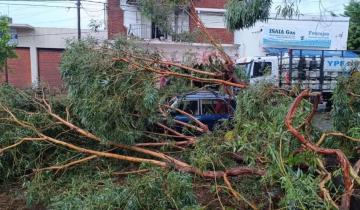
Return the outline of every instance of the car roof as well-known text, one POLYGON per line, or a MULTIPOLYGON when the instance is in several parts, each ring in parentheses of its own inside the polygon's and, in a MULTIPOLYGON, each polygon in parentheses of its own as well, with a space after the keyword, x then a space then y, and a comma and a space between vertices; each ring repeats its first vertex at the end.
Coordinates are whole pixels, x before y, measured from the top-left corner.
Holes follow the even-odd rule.
POLYGON ((178 97, 186 100, 190 100, 207 99, 229 99, 230 97, 229 95, 221 93, 218 91, 210 91, 204 90, 200 91, 195 91, 178 97))

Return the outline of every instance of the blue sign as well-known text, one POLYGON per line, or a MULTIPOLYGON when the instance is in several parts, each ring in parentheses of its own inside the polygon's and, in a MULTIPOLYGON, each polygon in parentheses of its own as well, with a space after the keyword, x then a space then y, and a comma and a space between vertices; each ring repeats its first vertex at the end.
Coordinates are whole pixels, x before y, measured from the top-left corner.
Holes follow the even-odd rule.
POLYGON ((300 47, 319 48, 330 48, 331 46, 331 40, 287 40, 285 39, 281 40, 279 39, 263 38, 263 45, 269 46, 284 47, 300 47))
POLYGON ((294 27, 270 26, 268 26, 263 29, 263 45, 266 47, 289 48, 304 48, 302 47, 311 48, 318 48, 327 49, 331 47, 332 42, 330 38, 330 32, 322 31, 317 31, 302 29, 294 27))

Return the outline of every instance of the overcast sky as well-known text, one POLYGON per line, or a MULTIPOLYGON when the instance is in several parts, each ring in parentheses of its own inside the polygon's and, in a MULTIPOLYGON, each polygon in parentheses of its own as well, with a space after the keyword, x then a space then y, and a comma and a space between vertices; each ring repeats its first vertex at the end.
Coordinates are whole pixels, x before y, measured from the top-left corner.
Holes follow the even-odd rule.
MULTIPOLYGON (((75 0, 32 0, 22 1, 16 0, 8 1, 0 0, 0 14, 9 16, 13 18, 13 23, 24 24, 29 24, 33 26, 42 27, 74 28, 77 26, 76 19, 77 21, 75 0)), ((344 5, 350 1, 348 0, 321 0, 321 4, 318 0, 302 0, 299 7, 302 14, 313 15, 318 15, 326 13, 326 11, 332 11, 337 14, 343 14, 344 5)), ((104 3, 107 0, 83 0, 81 12, 82 14, 82 27, 87 29, 91 19, 95 19, 99 22, 104 22, 104 3)), ((275 7, 283 0, 273 0, 274 3, 273 8, 273 12, 275 7)))

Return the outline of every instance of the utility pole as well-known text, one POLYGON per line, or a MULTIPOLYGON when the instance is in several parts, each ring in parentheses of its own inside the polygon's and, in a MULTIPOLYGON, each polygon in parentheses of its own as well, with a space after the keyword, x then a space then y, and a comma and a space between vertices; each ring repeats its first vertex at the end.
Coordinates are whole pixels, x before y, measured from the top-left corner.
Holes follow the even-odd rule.
POLYGON ((78 36, 78 40, 82 39, 81 38, 81 18, 80 9, 81 3, 80 1, 82 0, 77 0, 77 20, 78 36))

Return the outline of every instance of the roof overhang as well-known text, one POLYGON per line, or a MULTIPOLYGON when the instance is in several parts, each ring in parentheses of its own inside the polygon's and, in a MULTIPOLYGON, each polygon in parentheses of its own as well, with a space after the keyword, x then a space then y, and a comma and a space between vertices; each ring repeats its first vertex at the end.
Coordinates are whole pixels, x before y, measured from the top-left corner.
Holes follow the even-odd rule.
POLYGON ((24 30, 32 30, 36 29, 32 26, 28 24, 11 24, 9 25, 11 29, 24 30))

